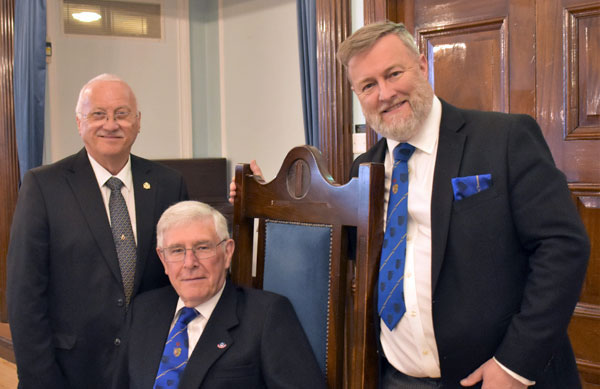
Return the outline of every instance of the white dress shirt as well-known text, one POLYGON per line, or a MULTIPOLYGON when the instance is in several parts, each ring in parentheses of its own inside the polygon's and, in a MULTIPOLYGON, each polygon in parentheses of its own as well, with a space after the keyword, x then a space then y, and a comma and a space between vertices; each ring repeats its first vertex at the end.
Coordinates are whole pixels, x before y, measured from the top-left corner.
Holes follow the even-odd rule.
MULTIPOLYGON (((135 241, 137 245, 137 229, 134 191, 131 167, 131 157, 129 157, 127 163, 115 177, 120 179, 124 184, 121 189, 121 193, 125 200, 130 218, 132 228, 135 241)), ((88 153, 87 154, 94 172, 100 189, 107 214, 110 223, 109 198, 110 200, 111 189, 104 184, 113 176, 113 175, 103 167, 88 153)))
MULTIPOLYGON (((188 360, 197 344, 211 315, 215 308, 223 292, 225 286, 225 282, 220 290, 212 297, 208 300, 200 304, 195 307, 196 311, 199 312, 198 316, 188 323, 187 329, 188 333, 188 360)), ((176 313, 172 321, 169 332, 174 326, 181 312, 181 310, 185 305, 181 298, 179 298, 176 308, 176 313)))
MULTIPOLYGON (((390 364, 403 373, 415 377, 440 377, 439 360, 432 319, 431 274, 431 198, 441 116, 441 104, 438 98, 434 97, 431 111, 419 132, 407 142, 416 147, 415 151, 408 162, 409 178, 407 235, 404 286, 406 313, 391 332, 382 320, 380 337, 384 353, 390 364)), ((393 163, 392 151, 398 142, 387 139, 388 149, 385 161, 385 191, 384 214, 386 216, 393 163)))
MULTIPOLYGON (((380 338, 385 356, 389 363, 401 372, 409 376, 439 378, 441 374, 439 359, 433 324, 432 311, 431 260, 431 199, 441 117, 441 104, 438 98, 434 96, 431 111, 418 133, 407 141, 416 148, 408 162, 409 178, 407 235, 406 254, 403 285, 406 309, 406 313, 391 332, 382 320, 380 338)), ((386 217, 393 164, 393 150, 399 142, 387 139, 387 151, 384 163, 385 171, 384 218, 386 217)), ((494 358, 495 362, 512 377, 527 385, 533 385, 536 383, 520 376, 501 364, 494 358)))

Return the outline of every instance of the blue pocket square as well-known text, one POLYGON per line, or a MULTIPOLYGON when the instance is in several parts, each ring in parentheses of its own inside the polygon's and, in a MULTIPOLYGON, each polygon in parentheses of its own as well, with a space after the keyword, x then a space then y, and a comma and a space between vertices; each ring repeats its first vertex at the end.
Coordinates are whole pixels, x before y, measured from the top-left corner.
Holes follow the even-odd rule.
POLYGON ((458 201, 490 188, 492 184, 491 174, 483 174, 474 176, 460 177, 452 178, 452 183, 455 201, 458 201))

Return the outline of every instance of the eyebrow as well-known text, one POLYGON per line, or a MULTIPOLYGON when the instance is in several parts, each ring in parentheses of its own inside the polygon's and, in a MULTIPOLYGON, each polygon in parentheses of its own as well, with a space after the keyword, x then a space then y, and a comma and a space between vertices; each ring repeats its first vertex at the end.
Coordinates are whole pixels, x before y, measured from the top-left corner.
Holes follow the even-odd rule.
MULTIPOLYGON (((126 105, 122 106, 121 106, 114 108, 113 112, 120 110, 126 109, 132 111, 132 108, 126 105)), ((106 111, 110 111, 107 109, 102 107, 96 106, 93 109, 92 107, 92 111, 99 110, 106 111)))
MULTIPOLYGON (((393 69, 398 67, 401 70, 406 70, 406 67, 399 64, 394 64, 383 70, 383 74, 385 74, 389 73, 393 69)), ((361 80, 356 83, 358 85, 360 85, 364 83, 372 80, 376 78, 377 77, 367 77, 361 80)))

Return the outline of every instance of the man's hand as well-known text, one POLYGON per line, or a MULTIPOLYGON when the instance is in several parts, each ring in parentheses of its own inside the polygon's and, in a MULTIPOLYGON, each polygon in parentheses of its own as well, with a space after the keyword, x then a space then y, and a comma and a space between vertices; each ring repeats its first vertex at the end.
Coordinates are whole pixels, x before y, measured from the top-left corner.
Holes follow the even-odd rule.
POLYGON ((467 377, 460 381, 462 386, 472 386, 483 380, 482 389, 523 389, 528 387, 515 379, 505 371, 492 359, 490 359, 482 365, 467 377))
MULTIPOLYGON (((260 181, 264 181, 260 167, 258 165, 254 159, 250 163, 250 167, 253 174, 260 181)), ((229 201, 232 205, 233 204, 236 196, 236 192, 235 175, 230 184, 230 188, 229 201)))

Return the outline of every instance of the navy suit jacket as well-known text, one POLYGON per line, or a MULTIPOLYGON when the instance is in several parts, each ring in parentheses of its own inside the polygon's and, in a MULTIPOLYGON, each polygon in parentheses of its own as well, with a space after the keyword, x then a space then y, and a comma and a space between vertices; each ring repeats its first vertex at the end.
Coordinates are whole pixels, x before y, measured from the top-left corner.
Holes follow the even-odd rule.
MULTIPOLYGON (((242 388, 246 389, 261 388, 326 388, 325 380, 290 302, 285 297, 259 290, 237 287, 227 280, 225 288, 188 362, 179 385, 178 389, 205 388, 209 389, 242 388)), ((131 317, 131 334, 120 358, 121 362, 115 388, 147 389, 153 388, 163 350, 175 312, 178 296, 171 286, 139 295, 134 302, 131 317)))
MULTIPOLYGON (((580 388, 575 362, 567 333, 567 327, 581 289, 589 255, 589 241, 570 195, 564 175, 557 169, 537 123, 530 116, 465 110, 459 109, 442 101, 442 114, 431 201, 432 247, 432 299, 433 321, 444 387, 461 387, 458 382, 494 355, 505 366, 522 376, 537 382, 537 388, 580 388), (451 178, 490 173, 492 177, 492 187, 459 201, 454 200, 451 178)), ((355 161, 351 174, 357 177, 359 164, 365 162, 383 162, 387 147, 385 138, 355 161)), ((378 335, 379 320, 375 321, 378 335)))
MULTIPOLYGON (((7 302, 20 388, 105 388, 110 386, 120 341, 125 337, 126 307, 118 259, 106 210, 98 184, 85 149, 80 152, 53 164, 30 170, 24 176, 14 216, 7 259, 8 267, 7 302)), ((187 191, 182 176, 170 168, 132 155, 131 161, 137 224, 137 257, 134 294, 169 284, 155 250, 155 225, 162 212, 173 203, 187 198, 187 191)))

